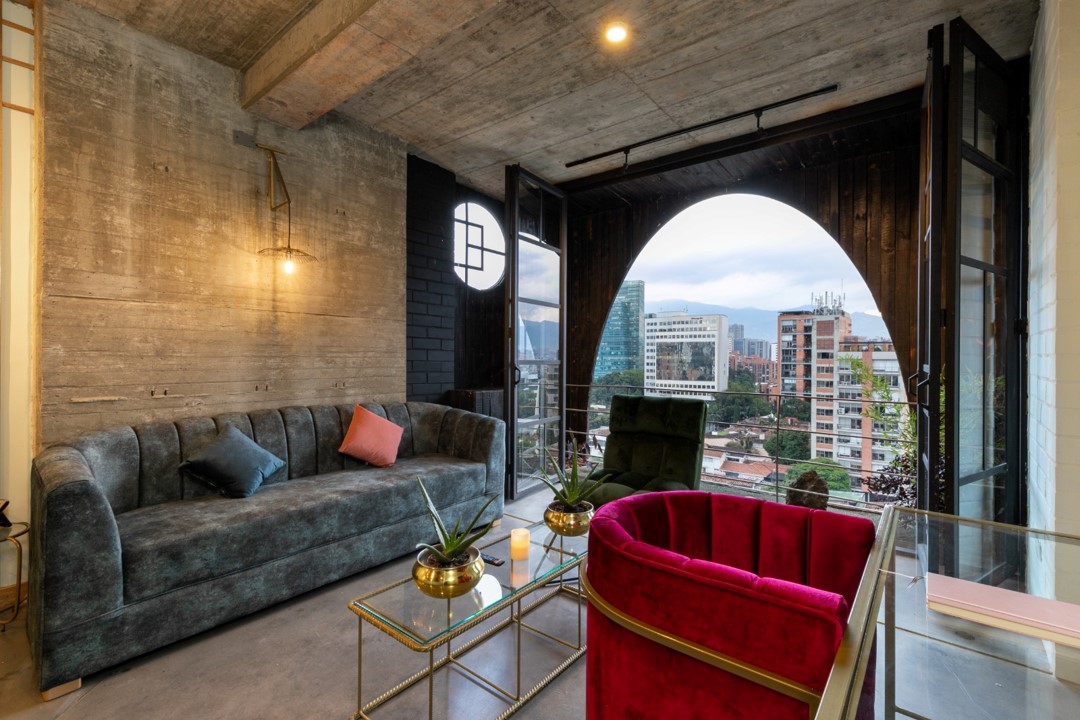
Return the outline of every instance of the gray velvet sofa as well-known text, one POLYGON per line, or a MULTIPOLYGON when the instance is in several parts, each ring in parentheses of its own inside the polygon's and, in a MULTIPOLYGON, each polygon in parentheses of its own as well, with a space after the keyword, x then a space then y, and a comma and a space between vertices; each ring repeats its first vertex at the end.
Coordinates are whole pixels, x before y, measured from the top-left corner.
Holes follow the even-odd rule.
POLYGON ((30 596, 28 634, 42 692, 410 552, 417 542, 434 540, 415 477, 421 476, 436 505, 450 517, 474 515, 492 494, 498 497, 485 514, 485 521, 502 515, 505 466, 503 421, 431 403, 363 405, 404 428, 396 464, 386 468, 371 467, 337 452, 352 417, 354 404, 283 408, 115 428, 88 434, 42 452, 33 462, 30 596), (249 498, 227 499, 191 482, 177 470, 180 463, 210 443, 227 424, 236 427, 287 463, 249 498))

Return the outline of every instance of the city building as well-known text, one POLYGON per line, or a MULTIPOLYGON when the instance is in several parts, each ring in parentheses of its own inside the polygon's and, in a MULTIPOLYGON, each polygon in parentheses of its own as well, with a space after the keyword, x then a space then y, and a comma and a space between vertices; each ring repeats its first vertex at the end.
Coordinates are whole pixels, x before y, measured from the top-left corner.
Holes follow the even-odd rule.
POLYGON ((899 448, 897 444, 899 425, 904 419, 901 410, 904 397, 899 364, 893 344, 889 339, 873 339, 852 338, 840 343, 840 350, 837 358, 835 426, 835 457, 838 462, 863 479, 872 473, 880 472, 892 461, 899 448), (857 360, 877 378, 883 378, 888 396, 875 394, 879 417, 867 415, 863 383, 852 370, 853 360, 857 360))
POLYGON ((720 392, 727 390, 729 373, 728 352, 728 318, 723 315, 691 315, 685 312, 669 312, 649 313, 645 315, 645 392, 649 395, 671 395, 685 397, 701 397, 705 394, 720 392))
POLYGON ((811 403, 810 442, 811 458, 833 459, 850 471, 853 487, 862 487, 870 474, 882 470, 896 455, 899 429, 896 423, 876 422, 865 413, 863 385, 852 371, 852 361, 857 359, 877 377, 883 377, 891 390, 886 402, 903 401, 899 364, 893 343, 888 339, 869 340, 852 336, 851 317, 843 308, 844 297, 828 293, 815 299, 812 310, 782 311, 778 318, 779 380, 782 393, 806 397, 811 403))
POLYGON ((617 294, 607 318, 600 341, 593 372, 594 381, 614 372, 644 369, 644 281, 627 280, 623 282, 617 294))
MULTIPOLYGON (((814 307, 810 310, 781 311, 778 320, 779 368, 780 385, 782 393, 806 396, 835 396, 835 359, 840 340, 851 336, 851 318, 843 309, 843 298, 828 293, 814 298, 814 307)), ((823 407, 832 407, 826 403, 823 407)))
POLYGON ((742 341, 743 350, 741 354, 762 358, 773 359, 773 343, 765 339, 747 338, 742 341))
POLYGON ((729 341, 729 351, 736 353, 745 354, 744 346, 745 332, 744 324, 738 323, 734 323, 729 326, 729 331, 728 335, 729 341))
POLYGON ((730 326, 729 333, 729 351, 744 356, 754 356, 772 359, 772 342, 766 339, 750 338, 745 337, 745 329, 743 324, 735 323, 730 326))
POLYGON ((765 386, 766 388, 775 384, 778 376, 778 363, 770 358, 756 355, 743 354, 733 351, 729 356, 729 373, 733 373, 738 370, 748 370, 753 374, 755 383, 760 387, 765 386))

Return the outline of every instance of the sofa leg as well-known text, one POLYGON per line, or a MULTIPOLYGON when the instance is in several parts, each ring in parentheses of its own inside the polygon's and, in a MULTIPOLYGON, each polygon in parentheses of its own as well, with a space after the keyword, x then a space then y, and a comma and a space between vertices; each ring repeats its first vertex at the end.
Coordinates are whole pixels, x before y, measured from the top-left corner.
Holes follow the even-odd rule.
POLYGON ((76 679, 41 692, 43 700, 47 702, 75 691, 81 688, 82 678, 76 679))
POLYGON ((499 519, 495 519, 492 523, 492 528, 497 528, 501 526, 502 524, 502 518, 497 518, 499 519))

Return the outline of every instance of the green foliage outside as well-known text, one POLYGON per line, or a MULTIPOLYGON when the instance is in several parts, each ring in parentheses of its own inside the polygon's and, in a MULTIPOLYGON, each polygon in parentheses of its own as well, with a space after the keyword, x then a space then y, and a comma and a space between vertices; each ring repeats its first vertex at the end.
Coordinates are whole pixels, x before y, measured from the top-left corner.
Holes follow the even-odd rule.
POLYGON ((851 481, 848 471, 833 459, 817 459, 812 463, 800 463, 791 467, 785 476, 785 483, 789 485, 801 476, 804 472, 814 471, 826 482, 830 490, 836 490, 851 491, 851 481))
POLYGON ((884 426, 884 434, 904 442, 903 447, 912 447, 907 441, 914 441, 916 436, 914 416, 907 412, 907 406, 893 402, 893 389, 884 376, 874 375, 873 369, 859 358, 852 356, 841 356, 840 360, 845 361, 850 365, 852 374, 862 389, 862 397, 866 401, 862 415, 884 426))
POLYGON ((752 372, 746 369, 740 369, 729 375, 728 392, 717 393, 709 404, 708 417, 709 421, 731 424, 750 418, 754 418, 770 414, 772 407, 766 395, 759 393, 752 372))
MULTIPOLYGON (((644 370, 628 370, 610 373, 596 380, 590 389, 589 401, 590 407, 599 406, 610 408, 612 395, 640 396, 643 394, 644 378, 644 370)), ((588 428, 592 430, 608 425, 608 417, 607 413, 590 412, 588 428)))
MULTIPOLYGON (((892 390, 884 377, 874 376, 872 368, 859 358, 848 356, 841 356, 851 367, 852 374, 862 388, 863 399, 868 401, 863 409, 863 415, 884 426, 885 434, 896 439, 890 443, 895 447, 894 457, 883 470, 866 478, 867 488, 873 493, 895 497, 898 504, 911 507, 916 505, 917 441, 916 417, 903 405, 890 404, 892 397, 892 390)), ((939 484, 937 495, 941 494, 940 485, 944 475, 942 461, 937 472, 939 484)))
POLYGON ((797 398, 788 397, 782 399, 780 406, 780 416, 784 418, 794 418, 803 422, 810 422, 811 405, 809 401, 797 398))
POLYGON ((764 444, 764 450, 768 455, 778 457, 781 462, 804 460, 810 459, 809 434, 802 431, 794 431, 783 430, 768 438, 764 444))

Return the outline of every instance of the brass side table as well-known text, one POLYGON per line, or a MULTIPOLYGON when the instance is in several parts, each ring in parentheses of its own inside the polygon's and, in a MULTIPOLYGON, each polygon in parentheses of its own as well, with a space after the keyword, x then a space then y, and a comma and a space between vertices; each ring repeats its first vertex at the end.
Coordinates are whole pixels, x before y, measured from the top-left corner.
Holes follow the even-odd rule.
POLYGON ((9 535, 1 539, 13 544, 16 549, 16 567, 15 600, 13 612, 9 618, 0 621, 0 632, 4 632, 7 626, 17 618, 20 612, 22 595, 22 546, 18 539, 29 531, 29 524, 25 522, 14 522, 9 535))
POLYGON ((532 541, 528 560, 511 560, 509 537, 484 546, 484 552, 506 559, 504 566, 488 565, 476 589, 451 601, 431 598, 420 592, 410 576, 352 601, 348 607, 359 617, 357 672, 357 710, 351 720, 370 720, 370 713, 423 680, 427 681, 427 718, 432 720, 435 714, 434 681, 437 672, 452 667, 470 681, 506 705, 496 720, 505 720, 586 653, 582 619, 584 600, 577 578, 561 580, 569 571, 583 569, 587 550, 587 536, 537 542, 548 531, 542 522, 530 526, 532 541), (426 666, 389 690, 368 701, 363 700, 364 626, 368 624, 386 633, 408 649, 428 654, 426 666), (515 632, 514 653, 509 664, 516 670, 511 687, 505 687, 462 661, 465 654, 509 626, 515 632), (564 647, 567 656, 531 687, 522 678, 522 646, 523 630, 564 647), (558 637, 525 621, 530 612, 557 596, 570 596, 577 606, 577 632, 574 641, 558 637), (506 609, 510 613, 464 644, 452 648, 452 641, 483 622, 495 618, 506 609), (438 650, 445 650, 445 655, 435 657, 438 650))

